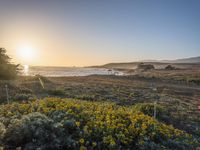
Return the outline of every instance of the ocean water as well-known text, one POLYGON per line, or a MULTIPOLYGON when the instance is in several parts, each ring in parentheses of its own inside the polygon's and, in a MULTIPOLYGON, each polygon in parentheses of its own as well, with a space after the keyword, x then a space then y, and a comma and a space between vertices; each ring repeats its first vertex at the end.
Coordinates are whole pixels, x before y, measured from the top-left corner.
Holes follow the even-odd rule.
POLYGON ((26 64, 22 70, 22 75, 28 76, 32 76, 39 75, 53 77, 53 76, 57 77, 68 76, 80 76, 97 75, 123 75, 123 73, 119 71, 104 69, 106 68, 91 68, 73 67, 42 67, 28 66, 26 64))

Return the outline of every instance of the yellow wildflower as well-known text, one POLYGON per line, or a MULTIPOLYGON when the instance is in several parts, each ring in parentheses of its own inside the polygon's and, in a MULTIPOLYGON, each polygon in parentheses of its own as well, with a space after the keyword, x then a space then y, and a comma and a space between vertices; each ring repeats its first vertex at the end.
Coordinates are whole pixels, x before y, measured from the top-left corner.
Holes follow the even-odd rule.
POLYGON ((81 145, 80 150, 86 150, 88 149, 84 146, 82 146, 81 145))
POLYGON ((92 147, 96 147, 97 143, 96 142, 92 142, 92 147))
POLYGON ((84 144, 84 142, 85 142, 83 138, 82 138, 78 141, 82 144, 84 144))
POLYGON ((77 122, 75 123, 77 127, 80 127, 80 122, 77 122))

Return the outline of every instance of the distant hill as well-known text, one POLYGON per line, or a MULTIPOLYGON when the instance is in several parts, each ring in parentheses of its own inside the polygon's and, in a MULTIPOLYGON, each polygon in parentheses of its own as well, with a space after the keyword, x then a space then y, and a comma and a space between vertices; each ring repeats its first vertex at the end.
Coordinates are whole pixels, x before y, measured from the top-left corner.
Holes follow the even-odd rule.
POLYGON ((161 68, 165 67, 169 64, 172 64, 177 67, 180 68, 190 67, 195 64, 195 66, 198 65, 199 67, 200 63, 200 56, 198 57, 194 57, 181 59, 173 60, 147 60, 135 62, 130 62, 114 63, 109 63, 104 65, 98 66, 91 66, 94 67, 103 68, 107 68, 124 69, 135 69, 139 63, 144 62, 146 64, 151 64, 155 66, 157 68, 161 68))
POLYGON ((173 60, 162 61, 162 62, 175 63, 200 63, 200 56, 198 57, 194 57, 181 59, 173 60))

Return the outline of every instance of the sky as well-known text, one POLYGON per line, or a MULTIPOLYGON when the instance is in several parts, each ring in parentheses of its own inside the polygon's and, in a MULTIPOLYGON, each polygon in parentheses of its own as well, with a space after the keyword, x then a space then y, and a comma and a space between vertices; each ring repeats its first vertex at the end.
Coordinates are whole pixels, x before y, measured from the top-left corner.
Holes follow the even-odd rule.
POLYGON ((0 0, 0 47, 6 48, 8 53, 13 59, 14 63, 42 66, 82 66, 99 65, 114 62, 130 62, 142 60, 161 60, 183 58, 200 56, 200 0, 107 0, 102 0, 98 1, 94 0, 0 0))

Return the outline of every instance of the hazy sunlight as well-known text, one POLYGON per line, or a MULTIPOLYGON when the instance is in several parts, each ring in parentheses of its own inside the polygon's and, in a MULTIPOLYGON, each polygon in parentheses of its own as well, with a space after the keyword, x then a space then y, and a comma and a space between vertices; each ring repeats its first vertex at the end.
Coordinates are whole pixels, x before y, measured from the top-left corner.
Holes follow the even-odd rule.
POLYGON ((21 46, 17 49, 18 53, 20 59, 25 63, 29 62, 33 60, 36 54, 35 53, 35 49, 30 45, 25 45, 21 46))
POLYGON ((21 150, 25 149, 60 150, 70 149, 75 150, 131 150, 147 150, 152 149, 161 150, 200 150, 200 13, 200 0, 108 0, 56 0, 0 0, 0 16, 1 20, 0 33, 0 150, 16 149, 21 150))

